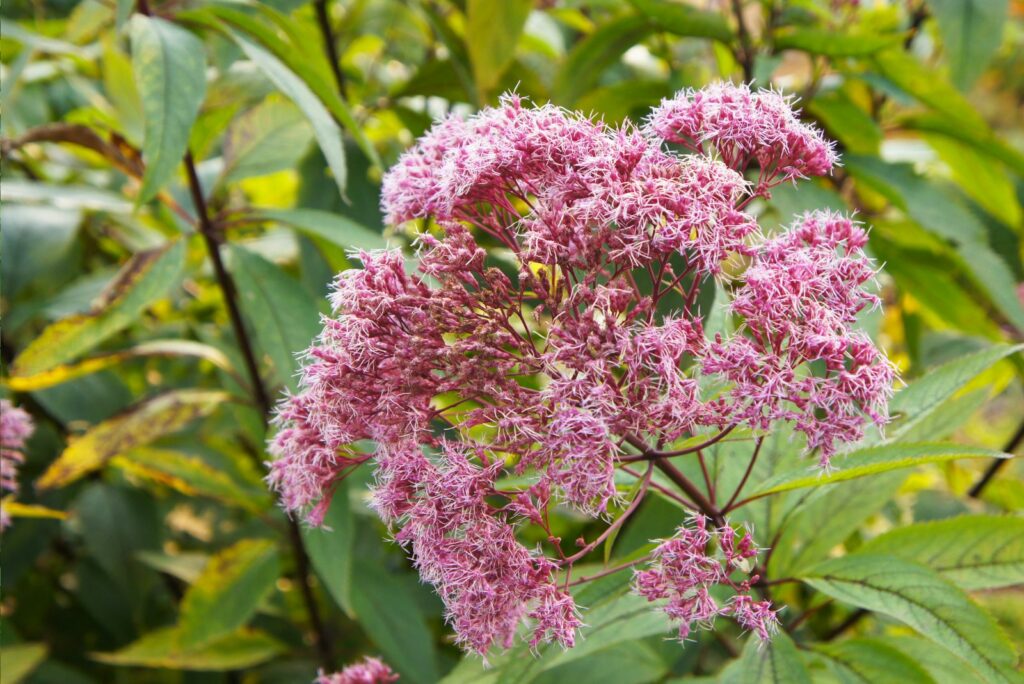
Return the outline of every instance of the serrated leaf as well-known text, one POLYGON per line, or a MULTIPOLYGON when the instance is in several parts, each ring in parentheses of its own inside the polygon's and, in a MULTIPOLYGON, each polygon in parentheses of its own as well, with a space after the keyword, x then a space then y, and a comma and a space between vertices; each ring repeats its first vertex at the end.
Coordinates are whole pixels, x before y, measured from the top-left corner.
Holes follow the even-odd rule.
POLYGON ((630 0, 630 4, 649 19, 660 29, 680 36, 712 38, 726 43, 734 38, 733 31, 721 13, 702 10, 690 5, 671 0, 630 0))
POLYGON ((514 55, 516 46, 532 7, 532 0, 505 0, 501 2, 490 0, 469 0, 466 4, 466 25, 465 40, 473 71, 478 93, 482 99, 495 88, 514 55))
POLYGON ((753 634, 749 637, 737 663, 723 672, 719 680, 723 684, 769 683, 774 684, 811 684, 810 676, 792 640, 785 633, 781 632, 773 636, 770 643, 763 645, 753 634))
POLYGON ((889 471, 931 463, 936 463, 967 458, 1010 458, 1011 455, 998 451, 964 445, 919 443, 915 444, 893 444, 862 449, 834 457, 831 470, 827 472, 815 466, 808 466, 782 473, 761 485, 752 495, 758 497, 773 493, 808 487, 820 486, 889 471))
POLYGON ((245 248, 232 246, 229 251, 231 271, 239 293, 242 310, 254 332, 259 349, 270 358, 277 380, 294 391, 298 387, 295 375, 298 365, 296 355, 308 348, 319 331, 319 312, 315 304, 300 284, 275 265, 245 248))
POLYGON ((962 591, 925 566, 890 556, 866 554, 856 554, 827 561, 809 570, 801 579, 820 591, 838 600, 897 619, 964 659, 990 682, 1011 682, 1007 674, 1016 663, 1016 655, 992 618, 970 601, 962 591))
POLYGON ((938 23, 946 60, 949 65, 953 83, 961 90, 967 90, 984 70, 1000 45, 1004 27, 1007 21, 1009 5, 1008 0, 926 0, 938 23))
POLYGON ((285 224, 312 237, 321 238, 347 250, 352 249, 374 250, 388 248, 389 244, 383 235, 362 225, 347 217, 338 214, 312 209, 298 208, 296 209, 255 209, 257 215, 265 219, 285 224))
POLYGON ((47 646, 42 643, 24 643, 7 645, 0 649, 0 660, 4 664, 0 670, 0 684, 17 684, 25 679, 29 675, 45 660, 47 653, 47 646))
POLYGON ((147 444, 165 435, 178 431, 196 419, 210 414, 229 399, 225 392, 187 389, 169 391, 138 403, 123 413, 92 427, 84 434, 71 440, 56 461, 52 463, 39 479, 36 486, 41 490, 65 486, 86 474, 103 466, 108 460, 133 448, 147 444))
POLYGON ((853 638, 834 643, 819 644, 814 646, 814 652, 826 661, 841 683, 862 682, 866 684, 905 684, 911 682, 922 684, 930 684, 934 681, 929 673, 912 659, 880 639, 864 638, 853 638))
POLYGON ((895 529, 871 540, 856 550, 857 554, 889 555, 915 561, 929 567, 964 589, 970 590, 991 589, 1024 583, 1024 519, 1007 516, 970 515, 933 522, 918 523, 895 529))
POLYGON ((194 671, 221 671, 236 670, 253 667, 273 658, 285 650, 283 644, 262 632, 251 630, 241 630, 198 647, 188 649, 180 647, 178 630, 172 626, 149 633, 121 650, 111 653, 97 653, 92 656, 95 660, 112 665, 159 668, 194 671))
POLYGON ((180 647, 187 649, 209 643, 242 627, 256 611, 260 603, 276 582, 279 572, 277 551, 273 542, 261 539, 244 539, 210 558, 200 575, 189 588, 181 602, 178 635, 180 647))
POLYGON ((71 316, 51 324, 21 352, 11 365, 9 370, 11 377, 25 377, 37 375, 84 353, 131 324, 154 301, 164 296, 179 281, 184 265, 185 246, 183 241, 178 240, 162 248, 139 253, 132 257, 119 272, 89 313, 71 316))
POLYGON ((925 375, 895 394, 889 404, 890 412, 896 420, 887 430, 890 441, 895 441, 912 429, 976 377, 1000 360, 1010 355, 1024 350, 1024 345, 1009 346, 997 345, 955 359, 928 371, 925 375))
POLYGON ((774 47, 780 50, 793 49, 834 58, 845 57, 861 57, 871 55, 881 50, 901 44, 905 37, 900 34, 863 34, 843 33, 812 28, 788 28, 777 31, 773 38, 774 47))
POLYGON ((132 17, 130 27, 133 71, 143 108, 145 127, 143 154, 146 167, 137 201, 143 203, 152 199, 171 177, 185 154, 190 131, 205 97, 206 83, 205 49, 201 41, 188 31, 164 19, 137 14, 132 17))
POLYGON ((167 449, 140 447, 126 452, 111 459, 111 465, 131 474, 157 482, 189 496, 202 496, 216 499, 253 512, 263 511, 270 507, 272 501, 265 491, 255 491, 243 488, 224 472, 213 467, 199 457, 167 449))
POLYGON ((123 351, 114 352, 93 357, 71 364, 61 364, 32 375, 19 375, 8 377, 4 382, 11 390, 18 392, 36 391, 50 387, 90 374, 119 365, 127 360, 155 356, 178 357, 193 357, 205 360, 230 373, 234 372, 230 362, 224 353, 212 346, 188 340, 153 340, 123 351))
POLYGON ((886 643, 907 656, 925 669, 937 684, 961 684, 977 681, 979 677, 978 673, 963 660, 946 649, 929 640, 914 634, 886 634, 885 639, 886 643))
POLYGON ((607 68, 620 59, 623 53, 638 42, 652 33, 655 28, 645 16, 635 15, 628 15, 611 20, 577 43, 568 54, 556 77, 553 91, 559 94, 559 99, 567 104, 573 104, 581 95, 589 90, 596 84, 607 68))
POLYGON ((341 129, 326 107, 309 86, 276 56, 256 43, 237 32, 228 29, 227 33, 249 58, 285 96, 294 102, 305 115, 311 124, 318 143, 326 159, 342 196, 346 196, 345 190, 347 182, 347 167, 341 129))

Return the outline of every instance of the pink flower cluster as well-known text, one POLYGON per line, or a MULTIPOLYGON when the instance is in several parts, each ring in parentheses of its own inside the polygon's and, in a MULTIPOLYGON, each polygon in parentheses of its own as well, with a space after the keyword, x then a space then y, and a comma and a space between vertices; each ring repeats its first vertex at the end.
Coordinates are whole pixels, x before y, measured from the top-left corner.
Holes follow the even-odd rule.
MULTIPOLYGON (((3 399, 0 403, 0 491, 17 492, 18 488, 17 476, 18 466, 24 462, 24 449, 26 440, 30 437, 34 429, 33 421, 27 412, 14 406, 9 400, 3 399)), ((0 503, 0 531, 10 524, 9 517, 0 503)))
MULTIPOLYGON (((572 646, 581 618, 559 574, 590 550, 568 553, 548 525, 549 507, 562 504, 599 519, 621 498, 615 472, 630 461, 683 455, 660 450, 683 438, 724 433, 744 424, 763 435, 776 421, 791 421, 827 459, 838 443, 858 438, 865 419, 883 423, 892 372, 885 358, 852 326, 858 311, 876 302, 863 288, 873 273, 860 228, 845 218, 819 212, 802 217, 790 231, 766 240, 744 207, 775 182, 828 171, 836 158, 820 132, 798 121, 781 95, 722 84, 664 102, 646 127, 611 127, 551 106, 527 107, 514 95, 466 120, 452 117, 438 123, 384 176, 383 209, 391 222, 420 222, 419 265, 413 269, 399 251, 359 252, 362 267, 339 274, 331 300, 335 312, 307 354, 299 392, 281 404, 269 480, 286 507, 318 525, 339 481, 366 461, 375 466, 373 505, 443 600, 460 644, 478 653, 510 645, 521 623, 528 623, 532 641, 572 646), (750 264, 735 286, 731 310, 745 321, 729 338, 707 338, 698 299, 703 286, 733 258, 750 264), (515 534, 525 524, 544 530, 548 548, 526 548, 515 534), (702 397, 702 376, 712 376, 727 389, 702 397), (688 144, 691 154, 667 152, 664 140, 688 144), (761 167, 756 185, 743 176, 751 162, 761 167), (528 484, 502 487, 499 480, 509 473, 528 484), (372 453, 359 450, 362 439, 376 443, 372 453)), ((747 602, 743 594, 721 610, 747 626, 771 623, 764 605, 747 602)), ((714 583, 728 583, 729 559, 714 583)), ((665 575, 667 598, 679 579, 665 575)), ((698 555, 702 545, 680 541, 698 555)), ((710 608, 694 608, 697 622, 710 608)))
POLYGON ((755 601, 749 594, 751 586, 758 578, 754 576, 740 582, 733 582, 732 575, 737 571, 745 571, 758 552, 750 533, 744 533, 737 544, 735 530, 727 525, 717 529, 709 529, 709 519, 697 513, 692 520, 692 528, 683 524, 672 538, 664 541, 654 550, 651 567, 635 574, 634 585, 636 592, 651 601, 665 599, 663 610, 679 627, 679 639, 686 640, 694 624, 709 628, 717 615, 730 615, 743 627, 755 632, 762 641, 767 641, 778 628, 778 621, 769 601, 755 601), (711 590, 715 585, 726 585, 737 592, 727 603, 721 604, 712 597, 711 590), (709 547, 716 543, 720 557, 711 555, 709 547))
POLYGON ((377 658, 367 657, 360 662, 347 666, 340 672, 329 674, 321 673, 313 684, 391 684, 399 679, 398 675, 393 672, 390 667, 377 658))

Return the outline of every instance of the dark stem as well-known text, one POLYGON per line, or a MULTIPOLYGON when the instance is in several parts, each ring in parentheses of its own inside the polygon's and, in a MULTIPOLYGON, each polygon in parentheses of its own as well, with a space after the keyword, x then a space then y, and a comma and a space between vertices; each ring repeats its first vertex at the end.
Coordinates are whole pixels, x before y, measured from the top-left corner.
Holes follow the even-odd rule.
POLYGON ((825 635, 824 641, 829 641, 833 640, 853 627, 869 614, 868 610, 861 608, 852 613, 840 624, 825 635))
POLYGON ((754 56, 750 34, 749 34, 743 14, 742 0, 732 0, 732 7, 737 23, 737 28, 740 47, 738 57, 742 67, 744 76, 744 81, 749 84, 753 79, 753 66, 754 56))
MULTIPOLYGON (((968 496, 972 498, 979 498, 988 484, 1010 459, 1001 459, 994 459, 978 482, 974 484, 968 492, 968 496)), ((1012 436, 1003 449, 1004 452, 1012 454, 1024 441, 1024 422, 1022 422, 1013 436, 1012 436)))
POLYGON ((330 24, 327 0, 316 0, 314 4, 317 20, 327 56, 339 93, 344 97, 344 77, 340 68, 340 61, 338 56, 334 34, 330 24))
POLYGON ((763 437, 757 439, 755 448, 747 467, 741 480, 736 489, 722 510, 726 513, 732 509, 734 503, 744 487, 754 467, 761 449, 764 439, 763 437))
POLYGON ((198 224, 214 267, 215 274, 224 298, 231 324, 241 350, 250 380, 251 387, 258 407, 266 420, 272 409, 269 397, 261 378, 255 353, 248 337, 237 301, 237 291, 230 275, 224 265, 220 251, 220 240, 209 217, 202 189, 191 152, 185 154, 185 164, 189 180, 189 188, 198 219, 198 224))
MULTIPOLYGON (((231 324, 243 355, 250 379, 252 391, 265 425, 267 426, 272 407, 267 390, 259 373, 256 357, 242 318, 235 285, 223 262, 220 252, 220 239, 210 219, 192 153, 187 151, 184 160, 189 181, 189 188, 198 219, 198 225, 214 267, 216 277, 228 311, 231 324)), ((334 670, 334 656, 318 606, 310 584, 310 565, 298 525, 293 519, 288 518, 289 540, 295 560, 297 577, 322 667, 329 671, 334 670)))

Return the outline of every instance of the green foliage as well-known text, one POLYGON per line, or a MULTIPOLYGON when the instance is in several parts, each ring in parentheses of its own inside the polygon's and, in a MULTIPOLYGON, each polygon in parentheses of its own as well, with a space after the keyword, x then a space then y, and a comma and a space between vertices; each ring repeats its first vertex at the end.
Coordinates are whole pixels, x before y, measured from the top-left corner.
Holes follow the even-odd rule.
MULTIPOLYGON (((1017 107, 1023 96, 1021 9, 1006 0, 919 0, 854 4, 828 0, 612 1, 359 0, 235 2, 49 1, 4 3, 0 46, 2 394, 29 410, 39 426, 20 468, 20 490, 3 498, 14 524, 3 532, 2 684, 125 682, 295 682, 366 655, 381 656, 408 682, 640 684, 667 681, 772 682, 1000 682, 1020 679, 1019 587, 1024 584, 1024 492, 1020 466, 1004 452, 1019 452, 1024 369, 1024 154, 1017 107), (870 227, 884 315, 866 311, 858 325, 890 354, 905 381, 891 402, 892 423, 835 458, 827 474, 786 430, 765 439, 756 462, 748 460, 757 435, 745 430, 672 462, 737 525, 748 524, 762 547, 753 592, 784 606, 781 632, 765 647, 728 619, 680 645, 666 616, 629 591, 632 569, 615 567, 641 559, 688 515, 681 501, 658 489, 567 578, 587 621, 573 650, 519 643, 490 657, 489 669, 451 644, 441 605, 367 505, 370 465, 339 483, 321 529, 300 528, 280 512, 265 485, 268 426, 262 404, 296 389, 297 360, 317 333, 337 271, 359 266, 358 251, 400 247, 415 268, 415 226, 385 226, 379 208, 381 173, 439 116, 470 113, 511 89, 536 102, 580 109, 611 122, 638 121, 665 96, 719 79, 750 80, 797 96, 804 117, 837 141, 843 164, 832 176, 777 188, 771 200, 747 206, 768 234, 812 207, 854 212, 870 227), (976 496, 964 494, 992 466, 998 473, 976 496)), ((707 332, 732 331, 729 277, 708 286, 707 332)), ((559 509, 549 522, 563 544, 597 537, 599 526, 559 509)), ((709 437, 695 433, 670 447, 691 450, 709 437)), ((635 496, 635 480, 622 479, 623 501, 635 496)), ((672 479, 657 471, 652 484, 672 490, 672 479)))

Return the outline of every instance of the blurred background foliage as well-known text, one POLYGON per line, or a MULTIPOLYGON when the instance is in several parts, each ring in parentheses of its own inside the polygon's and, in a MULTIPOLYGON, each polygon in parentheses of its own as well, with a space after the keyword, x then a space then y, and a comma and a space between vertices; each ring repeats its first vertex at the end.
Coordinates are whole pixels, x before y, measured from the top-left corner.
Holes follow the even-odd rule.
MULTIPOLYGON (((724 77, 798 95, 804 116, 837 140, 844 166, 827 178, 779 188, 754 211, 769 232, 812 207, 853 211, 872 227, 870 251, 880 262, 885 312, 866 323, 916 390, 895 403, 903 437, 1012 451, 1021 444, 1024 362, 1015 344, 1024 337, 1024 152, 1024 4, 1017 0, 278 0, 264 3, 190 0, 5 0, 2 10, 2 291, 4 392, 31 412, 38 423, 21 476, 14 523, 2 536, 1 680, 42 684, 102 682, 299 682, 365 654, 380 654, 409 681, 645 682, 716 674, 744 646, 736 626, 724 625, 685 647, 665 640, 664 624, 631 620, 627 599, 581 598, 596 631, 568 654, 548 653, 518 674, 505 657, 486 675, 452 648, 439 606, 365 505, 365 473, 342 486, 327 519, 332 531, 301 529, 285 520, 262 483, 267 404, 294 383, 295 358, 316 332, 330 279, 351 265, 346 249, 410 245, 413 235, 383 224, 378 205, 380 175, 437 117, 492 104, 504 90, 592 113, 610 122, 641 119, 662 97, 724 77)), ((995 470, 988 460, 956 460, 866 478, 830 494, 791 501, 784 521, 763 513, 762 543, 776 548, 770 576, 788 576, 842 547, 850 551, 894 528, 971 513, 1014 513, 1024 508, 1022 468, 1013 461, 995 470), (987 468, 995 474, 982 489, 974 486, 987 468)), ((863 681, 974 681, 972 668, 895 621, 830 601, 807 585, 788 585, 776 593, 800 655, 784 639, 773 657, 798 670, 757 675, 778 681, 842 681, 855 670, 863 681)), ((962 584, 998 621, 1018 650, 1024 639, 1024 596, 1014 589, 1024 565, 1019 528, 1001 581, 962 584)), ((679 523, 680 511, 654 498, 624 530, 605 557, 625 558, 679 523)), ((556 522, 566 539, 583 533, 586 522, 567 513, 556 522)), ((945 527, 947 545, 978 531, 945 527)))

